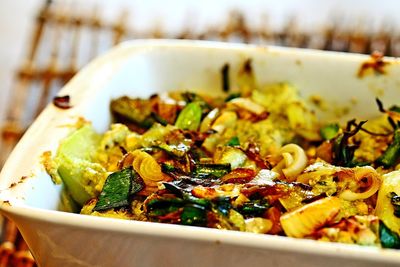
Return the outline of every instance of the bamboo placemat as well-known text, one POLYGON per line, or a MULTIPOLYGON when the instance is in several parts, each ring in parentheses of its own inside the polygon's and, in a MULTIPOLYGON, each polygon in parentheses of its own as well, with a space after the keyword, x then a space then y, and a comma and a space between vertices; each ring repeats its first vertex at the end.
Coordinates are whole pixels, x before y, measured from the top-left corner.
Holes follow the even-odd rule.
MULTIPOLYGON (((98 9, 94 8, 91 16, 79 16, 77 11, 59 4, 46 3, 38 14, 33 32, 31 34, 31 41, 28 45, 26 58, 16 75, 9 106, 6 120, 2 125, 2 135, 0 139, 0 167, 25 130, 63 85, 86 63, 104 50, 126 39, 141 38, 154 38, 216 40, 230 42, 236 42, 279 45, 284 46, 370 54, 377 50, 388 56, 400 56, 400 35, 393 34, 393 30, 383 24, 380 31, 370 32, 363 28, 351 26, 347 27, 333 23, 312 32, 305 32, 298 29, 296 20, 290 18, 281 30, 272 30, 267 21, 259 28, 249 27, 243 14, 237 11, 233 11, 229 14, 226 24, 212 27, 199 32, 192 32, 189 27, 178 34, 171 36, 157 28, 149 32, 138 32, 128 27, 127 23, 128 13, 124 10, 114 23, 104 22, 98 9), (82 51, 82 42, 87 42, 91 50, 82 51), (108 41, 104 43, 104 36, 108 36, 108 41), (109 43, 107 47, 99 47, 105 43, 109 43), (69 45, 63 46, 63 42, 69 45)), ((0 250, 0 267, 15 266, 21 267, 36 266, 34 259, 30 253, 27 245, 13 222, 4 220, 0 250)))

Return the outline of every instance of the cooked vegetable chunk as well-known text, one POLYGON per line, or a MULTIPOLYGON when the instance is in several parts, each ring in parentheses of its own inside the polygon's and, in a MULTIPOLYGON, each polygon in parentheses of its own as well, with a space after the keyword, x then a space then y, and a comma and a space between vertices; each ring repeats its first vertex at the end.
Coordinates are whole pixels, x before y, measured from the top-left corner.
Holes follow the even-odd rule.
POLYGON ((400 249, 400 239, 399 235, 395 232, 389 229, 385 224, 381 222, 379 228, 380 235, 380 239, 382 247, 387 248, 391 248, 400 249))
POLYGON ((201 105, 197 102, 194 102, 187 104, 187 106, 182 110, 177 119, 175 123, 175 126, 181 129, 185 130, 189 130, 196 131, 199 127, 201 122, 202 110, 201 105))
POLYGON ((222 70, 223 89, 230 92, 212 93, 170 91, 153 95, 146 99, 123 97, 112 100, 110 107, 115 119, 109 130, 99 136, 87 122, 63 141, 54 158, 49 150, 42 158, 46 169, 56 183, 62 183, 68 192, 61 197, 61 204, 70 210, 79 210, 83 214, 116 218, 196 226, 256 233, 389 248, 400 248, 400 163, 400 117, 397 107, 386 111, 381 101, 377 100, 382 116, 366 121, 349 120, 345 125, 334 122, 328 124, 318 120, 320 114, 311 108, 294 86, 284 83, 258 86, 249 58, 239 70, 239 77, 229 77, 229 70, 238 70, 226 64, 222 70))
POLYGON ((320 133, 322 138, 325 140, 329 140, 335 137, 338 133, 340 128, 338 124, 328 124, 320 129, 320 133))
POLYGON ((383 181, 378 194, 377 204, 376 206, 375 213, 381 220, 386 226, 386 227, 400 235, 400 218, 395 215, 395 211, 396 206, 393 205, 392 202, 393 193, 399 195, 400 195, 400 171, 393 171, 393 172, 383 175, 383 181))
POLYGON ((129 205, 129 197, 133 191, 135 193, 141 189, 138 183, 135 184, 135 189, 132 191, 132 182, 134 175, 132 168, 126 168, 120 171, 116 172, 109 175, 105 183, 102 191, 99 196, 97 203, 93 210, 96 211, 107 210, 113 208, 117 208, 129 205))
POLYGON ((391 144, 388 147, 382 156, 377 159, 377 164, 382 165, 387 168, 394 166, 399 159, 400 157, 400 130, 396 130, 394 133, 393 140, 391 144))
POLYGON ((98 193, 99 188, 94 186, 98 184, 102 185, 106 175, 105 169, 100 165, 91 161, 100 141, 100 137, 94 130, 91 125, 87 124, 74 132, 62 141, 59 148, 55 159, 58 164, 58 172, 60 176, 70 192, 73 199, 82 206, 91 198, 95 197, 98 193))
POLYGON ((291 212, 286 213, 281 217, 280 221, 285 234, 291 237, 303 237, 311 234, 318 229, 334 218, 335 215, 337 215, 340 209, 340 200, 335 197, 328 197, 311 203, 304 206, 291 212))

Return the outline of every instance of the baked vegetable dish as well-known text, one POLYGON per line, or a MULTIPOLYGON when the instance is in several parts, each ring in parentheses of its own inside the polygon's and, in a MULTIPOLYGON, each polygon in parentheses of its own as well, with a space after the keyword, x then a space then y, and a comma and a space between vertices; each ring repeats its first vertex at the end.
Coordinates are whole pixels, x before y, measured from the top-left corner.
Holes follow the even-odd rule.
POLYGON ((182 90, 153 95, 146 99, 133 98, 126 96, 111 100, 110 107, 114 122, 104 134, 97 134, 89 122, 81 120, 74 131, 62 141, 55 155, 47 151, 43 156, 44 166, 54 181, 65 185, 61 201, 63 209, 89 215, 196 226, 239 231, 400 249, 400 160, 400 106, 387 107, 377 98, 377 108, 382 115, 364 122, 355 118, 344 125, 317 120, 318 112, 314 112, 293 86, 287 83, 259 86, 252 74, 250 61, 247 61, 234 84, 227 78, 229 66, 224 65, 221 94, 196 93, 182 90))

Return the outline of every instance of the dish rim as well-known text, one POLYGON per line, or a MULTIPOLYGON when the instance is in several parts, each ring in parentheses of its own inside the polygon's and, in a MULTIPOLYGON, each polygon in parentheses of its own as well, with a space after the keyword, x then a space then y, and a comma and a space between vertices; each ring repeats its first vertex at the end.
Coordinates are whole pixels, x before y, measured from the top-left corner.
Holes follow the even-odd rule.
MULTIPOLYGON (((101 231, 110 231, 114 233, 126 233, 180 239, 214 242, 225 244, 245 246, 251 248, 265 248, 280 251, 322 255, 334 257, 359 259, 391 263, 400 263, 400 251, 356 245, 301 239, 270 235, 264 235, 231 231, 223 231, 215 229, 187 226, 166 224, 151 222, 129 221, 118 219, 97 217, 71 213, 17 205, 10 206, 6 201, 0 200, 0 210, 10 217, 17 216, 21 218, 50 223, 67 227, 76 227, 101 231)), ((197 49, 199 48, 233 50, 263 49, 269 52, 276 52, 288 54, 294 53, 306 55, 336 57, 338 61, 358 61, 368 59, 369 55, 351 54, 340 52, 323 51, 308 49, 226 43, 207 41, 175 40, 145 40, 136 40, 124 42, 105 54, 94 60, 86 66, 66 85, 60 90, 59 95, 67 94, 72 96, 79 91, 79 87, 75 85, 84 80, 109 59, 127 49, 140 50, 145 49, 157 49, 165 47, 197 49)), ((58 116, 59 111, 49 104, 46 108, 30 127, 9 157, 0 174, 0 179, 6 179, 7 173, 5 169, 16 164, 20 155, 24 152, 32 139, 30 135, 42 125, 48 123, 46 119, 50 116, 58 116)), ((395 57, 390 61, 398 61, 395 57)))

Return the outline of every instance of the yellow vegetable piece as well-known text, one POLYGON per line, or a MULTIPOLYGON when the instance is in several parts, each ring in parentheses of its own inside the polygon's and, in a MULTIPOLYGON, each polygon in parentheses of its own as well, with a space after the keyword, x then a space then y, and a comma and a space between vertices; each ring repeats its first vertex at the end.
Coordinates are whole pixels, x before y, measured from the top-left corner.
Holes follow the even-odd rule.
POLYGON ((281 225, 284 231, 287 236, 292 237, 300 238, 309 235, 319 228, 327 223, 335 217, 338 213, 340 209, 341 203, 340 199, 336 197, 326 197, 328 198, 321 199, 301 207, 295 210, 282 215, 280 219, 281 225))
POLYGON ((232 105, 237 107, 243 109, 247 110, 257 115, 261 115, 262 113, 266 112, 266 109, 261 105, 255 102, 254 102, 249 98, 236 98, 228 102, 228 105, 232 105))
POLYGON ((238 212, 233 209, 232 208, 229 212, 229 221, 235 225, 240 231, 244 231, 246 230, 246 226, 245 221, 242 215, 238 212))
POLYGON ((211 110, 202 121, 200 127, 200 132, 205 132, 209 130, 213 122, 217 117, 219 114, 220 110, 218 108, 214 108, 216 109, 211 110))
POLYGON ((135 171, 138 172, 146 184, 146 185, 153 186, 155 185, 155 183, 166 179, 168 177, 162 172, 161 167, 153 157, 149 154, 145 152, 139 150, 135 150, 132 154, 134 158, 132 165, 135 171))
POLYGON ((348 189, 342 192, 339 196, 341 198, 346 200, 351 201, 368 198, 375 194, 379 189, 381 183, 381 179, 379 175, 376 171, 376 170, 369 166, 365 166, 363 167, 356 167, 355 169, 355 173, 354 177, 356 181, 360 181, 361 179, 366 178, 370 180, 370 187, 365 191, 361 193, 354 192, 348 189))
POLYGON ((237 120, 237 116, 235 112, 231 111, 225 111, 216 119, 212 125, 211 129, 212 129, 220 133, 224 131, 227 128, 233 127, 235 124, 237 120))
POLYGON ((304 150, 299 146, 295 144, 288 144, 280 149, 280 153, 283 158, 273 170, 277 172, 282 172, 287 180, 292 182, 296 180, 297 176, 304 170, 306 166, 308 161, 307 156, 304 150))
POLYGON ((270 221, 270 220, 258 217, 254 218, 253 218, 245 220, 245 228, 246 232, 259 233, 264 234, 270 231, 273 225, 272 221, 270 221))
POLYGON ((376 216, 378 216, 380 220, 382 220, 389 229, 400 235, 400 219, 394 215, 394 208, 391 203, 391 199, 390 194, 393 192, 400 196, 400 171, 394 171, 387 174, 383 175, 383 181, 379 191, 378 196, 377 203, 375 211, 376 216))
POLYGON ((134 150, 140 148, 141 144, 141 136, 138 134, 134 132, 127 135, 125 141, 127 148, 128 151, 134 150))

